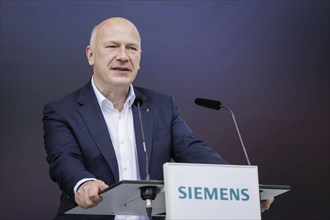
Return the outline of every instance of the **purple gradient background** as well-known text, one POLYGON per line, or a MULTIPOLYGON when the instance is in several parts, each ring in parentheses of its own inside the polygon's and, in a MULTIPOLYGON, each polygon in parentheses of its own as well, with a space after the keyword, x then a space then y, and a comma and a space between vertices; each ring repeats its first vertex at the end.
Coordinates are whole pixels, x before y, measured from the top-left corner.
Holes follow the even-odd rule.
POLYGON ((58 209, 60 190, 49 178, 42 136, 42 107, 48 101, 62 96, 85 84, 92 74, 84 53, 92 27, 107 17, 122 16, 133 20, 141 32, 143 51, 141 69, 135 84, 164 92, 175 97, 185 119, 196 133, 233 164, 246 164, 230 115, 225 111, 214 111, 195 106, 193 101, 197 96, 220 100, 235 112, 252 164, 258 165, 260 183, 291 185, 292 191, 278 197, 270 210, 262 215, 264 219, 329 219, 329 62, 330 56, 329 35, 329 1, 36 1, 1 1, 1 164, 0 219, 51 219, 58 209))

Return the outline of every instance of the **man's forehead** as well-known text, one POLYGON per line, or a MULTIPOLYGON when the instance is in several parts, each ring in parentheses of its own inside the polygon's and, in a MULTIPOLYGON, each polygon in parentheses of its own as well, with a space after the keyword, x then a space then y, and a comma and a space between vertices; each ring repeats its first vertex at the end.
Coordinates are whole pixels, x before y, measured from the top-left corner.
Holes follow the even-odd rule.
POLYGON ((120 38, 116 40, 118 40, 122 38, 129 38, 132 40, 134 39, 135 41, 140 42, 140 37, 139 33, 135 27, 127 24, 114 23, 116 24, 112 24, 101 26, 98 29, 98 34, 100 37, 113 38, 120 38))
POLYGON ((110 31, 100 32, 98 36, 98 41, 99 39, 100 43, 110 43, 121 44, 140 45, 141 42, 139 36, 133 33, 125 32, 118 32, 111 30, 113 31, 110 31))

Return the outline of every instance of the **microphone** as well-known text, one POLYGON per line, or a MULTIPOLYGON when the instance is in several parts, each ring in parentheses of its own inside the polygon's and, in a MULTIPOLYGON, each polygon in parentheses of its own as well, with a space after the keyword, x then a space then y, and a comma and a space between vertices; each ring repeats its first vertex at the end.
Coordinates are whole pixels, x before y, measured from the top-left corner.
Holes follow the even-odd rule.
POLYGON ((208 99, 200 98, 196 98, 195 100, 195 104, 208 108, 216 110, 218 110, 222 108, 225 109, 230 112, 231 115, 236 129, 236 131, 239 137, 241 145, 242 148, 248 165, 250 166, 251 165, 246 149, 240 133, 236 120, 235 116, 233 112, 230 108, 227 107, 222 105, 220 101, 208 99))
MULTIPOLYGON (((157 186, 142 186, 144 187, 140 187, 140 194, 142 199, 146 201, 146 211, 148 216, 150 220, 152 220, 152 202, 156 197, 158 189, 157 186)), ((146 146, 144 131, 141 113, 141 109, 140 108, 143 103, 143 100, 141 96, 136 96, 134 103, 138 108, 140 127, 141 125, 141 132, 143 148, 145 156, 146 168, 146 180, 150 180, 149 169, 149 161, 146 146)))
POLYGON ((219 110, 221 107, 221 102, 219 101, 207 99, 200 98, 196 98, 195 100, 195 104, 208 108, 216 110, 219 110))
POLYGON ((146 146, 144 131, 142 119, 141 113, 141 109, 140 108, 143 103, 143 101, 142 97, 138 96, 137 96, 134 101, 134 104, 138 107, 139 119, 141 130, 142 140, 143 148, 145 156, 146 168, 146 180, 150 180, 149 171, 149 161, 146 146))

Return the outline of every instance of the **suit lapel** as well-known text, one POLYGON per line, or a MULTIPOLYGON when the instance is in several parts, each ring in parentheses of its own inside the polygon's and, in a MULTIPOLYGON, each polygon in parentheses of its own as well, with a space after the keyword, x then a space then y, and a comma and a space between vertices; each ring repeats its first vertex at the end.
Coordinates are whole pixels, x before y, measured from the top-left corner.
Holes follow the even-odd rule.
MULTIPOLYGON (((134 89, 136 96, 138 96, 142 97, 143 101, 142 105, 141 106, 141 115, 142 121, 145 137, 145 141, 147 152, 148 160, 150 166, 150 161, 152 145, 152 141, 153 121, 153 114, 150 108, 149 109, 150 104, 149 104, 147 99, 135 86, 134 89)), ((137 150, 139 165, 140 175, 141 179, 146 179, 146 160, 143 145, 142 134, 139 116, 138 107, 135 105, 132 106, 134 122, 135 135, 137 150)))
POLYGON ((101 110, 94 93, 92 88, 91 81, 86 86, 82 88, 78 98, 79 105, 77 109, 81 115, 85 123, 88 128, 93 139, 103 156, 107 162, 113 173, 116 182, 119 181, 118 165, 111 139, 101 110))

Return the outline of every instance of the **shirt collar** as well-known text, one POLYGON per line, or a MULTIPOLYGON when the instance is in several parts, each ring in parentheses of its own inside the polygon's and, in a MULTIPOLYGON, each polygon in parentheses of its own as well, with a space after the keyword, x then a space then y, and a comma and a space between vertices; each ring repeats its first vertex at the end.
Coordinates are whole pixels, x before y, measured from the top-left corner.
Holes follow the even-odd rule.
MULTIPOLYGON (((110 102, 112 106, 112 102, 103 95, 97 88, 94 82, 94 80, 92 76, 91 82, 93 90, 96 96, 98 102, 101 107, 102 107, 102 103, 106 102, 110 102)), ((129 88, 129 91, 126 99, 125 104, 128 103, 128 107, 131 107, 134 102, 136 96, 134 90, 132 83, 129 88)))

